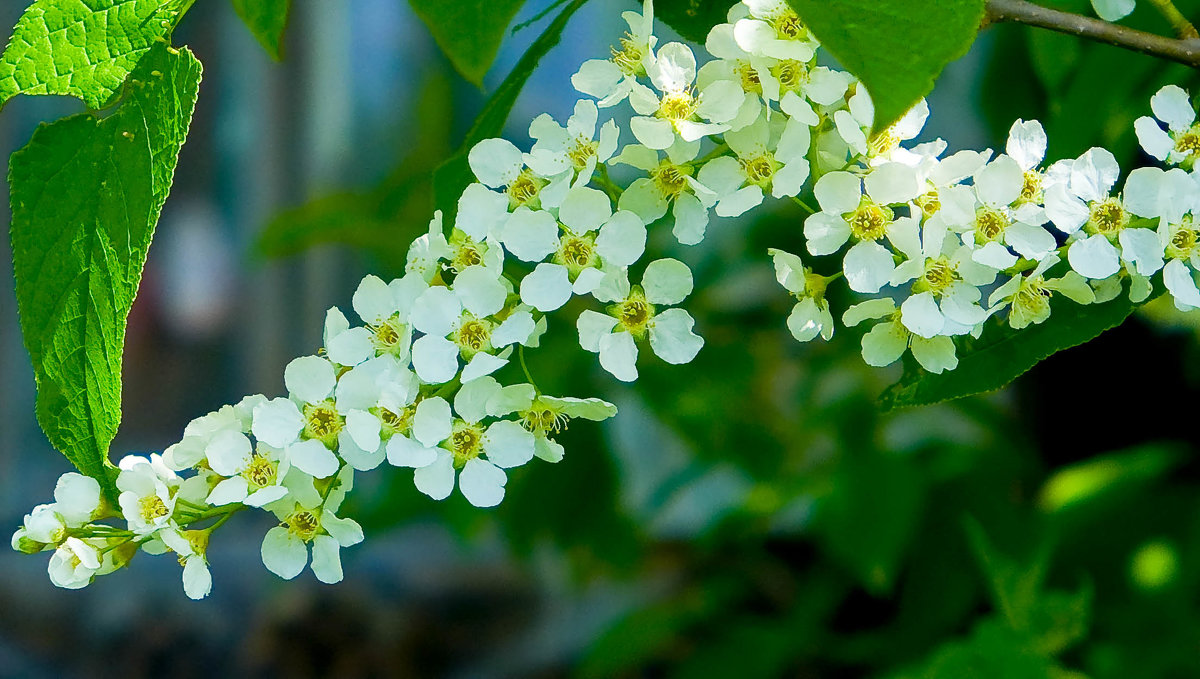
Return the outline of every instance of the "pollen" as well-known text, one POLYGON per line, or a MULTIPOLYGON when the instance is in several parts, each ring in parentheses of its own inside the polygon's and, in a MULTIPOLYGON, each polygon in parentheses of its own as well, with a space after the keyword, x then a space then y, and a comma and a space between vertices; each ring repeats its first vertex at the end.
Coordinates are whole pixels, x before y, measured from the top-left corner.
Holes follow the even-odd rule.
POLYGON ((899 146, 901 140, 890 127, 889 128, 872 138, 869 143, 869 154, 872 156, 881 156, 895 149, 899 146))
POLYGON ((692 167, 685 165, 676 165, 665 160, 659 167, 651 171, 651 178, 655 185, 659 189, 663 196, 669 199, 675 198, 682 194, 688 185, 687 180, 691 173, 692 167))
POLYGON ((576 169, 582 169, 587 166, 590 159, 596 156, 599 145, 597 141, 580 136, 575 139, 566 154, 576 169))
POLYGON ((170 512, 165 503, 158 495, 151 495, 140 498, 139 505, 142 519, 147 522, 153 522, 158 519, 168 515, 170 512))
POLYGON ((529 432, 545 436, 550 433, 558 433, 566 429, 569 421, 567 416, 543 404, 535 403, 533 407, 524 413, 522 419, 522 426, 529 432))
POLYGON ((640 292, 634 291, 627 299, 616 306, 615 315, 619 322, 627 331, 636 336, 640 336, 645 330, 647 324, 654 314, 653 306, 646 301, 640 292))
POLYGON ((743 90, 747 92, 751 92, 759 94, 763 92, 760 76, 753 66, 747 62, 739 62, 737 69, 737 75, 739 76, 743 90))
POLYGON ((450 269, 456 273, 460 273, 463 270, 471 266, 480 265, 483 261, 483 255, 480 245, 476 243, 468 237, 456 247, 449 265, 450 269))
POLYGON ((1021 202, 1041 202, 1043 198, 1043 177, 1042 173, 1035 170, 1029 170, 1024 173, 1023 182, 1020 197, 1021 202))
POLYGON ((1188 156, 1194 155, 1200 152, 1200 132, 1195 127, 1177 136, 1175 143, 1175 151, 1188 156))
POLYGON ((305 542, 310 542, 317 534, 320 529, 320 519, 312 512, 305 509, 299 509, 288 516, 285 522, 289 532, 305 542))
POLYGON ((1091 205, 1089 222, 1093 227, 1096 233, 1103 235, 1113 235, 1122 230, 1129 223, 1129 216, 1119 201, 1111 198, 1091 205))
POLYGON ((847 219, 852 235, 860 241, 876 241, 886 235, 887 226, 891 223, 893 215, 890 209, 869 201, 864 201, 847 219))
POLYGON ((776 32, 780 38, 793 40, 806 39, 808 32, 798 16, 795 12, 789 9, 780 12, 773 22, 776 32))
POLYGON ((318 440, 332 448, 336 445, 337 437, 344 425, 344 420, 338 412, 332 400, 328 400, 318 403, 304 406, 305 426, 303 432, 305 438, 318 440))
POLYGON ((384 322, 374 329, 372 340, 377 351, 384 353, 394 353, 399 350, 403 339, 405 326, 396 315, 384 322))
POLYGON ((939 193, 935 190, 931 190, 914 199, 914 204, 921 210, 925 217, 931 217, 939 211, 941 206, 939 193))
POLYGON ((510 210, 523 206, 531 205, 537 198, 543 185, 544 181, 534 175, 527 167, 508 186, 506 191, 510 201, 510 210))
POLYGON ((1190 216, 1185 217, 1183 223, 1171 235, 1166 250, 1168 256, 1175 259, 1186 259, 1193 254, 1200 239, 1200 233, 1193 226, 1192 220, 1190 216))
POLYGON ((694 117, 698 108, 698 102, 690 88, 678 92, 670 93, 662 99, 657 115, 660 118, 675 122, 689 120, 694 117))
POLYGON ((1030 320, 1041 318, 1049 314, 1049 300, 1052 293, 1046 288, 1043 276, 1025 279, 1019 287, 1013 301, 1014 311, 1030 320))
POLYGON ((458 345, 469 353, 475 353, 483 350, 490 345, 491 325, 487 321, 471 318, 461 324, 455 334, 455 340, 458 345))
POLYGON ((746 159, 739 159, 740 164, 750 183, 763 187, 769 185, 778 166, 772 153, 766 152, 760 155, 746 159))
POLYGON ((386 439, 396 434, 405 434, 411 427, 413 418, 415 414, 415 406, 405 408, 398 413, 386 408, 380 407, 378 410, 378 415, 383 426, 383 432, 386 439))
POLYGON ((627 32, 620 40, 620 48, 611 47, 611 61, 618 66, 622 73, 628 76, 638 76, 644 71, 643 62, 645 55, 644 49, 631 33, 627 32))
POLYGON ((786 60, 780 62, 773 70, 774 75, 779 82, 782 90, 789 91, 799 91, 807 80, 808 76, 808 69, 802 62, 795 60, 786 60))
POLYGON ((453 455, 455 468, 461 468, 469 461, 478 457, 482 449, 483 432, 478 426, 459 421, 455 426, 446 444, 453 455))
POLYGON ((250 463, 242 473, 243 478, 256 490, 273 485, 276 479, 277 471, 276 464, 261 454, 256 453, 250 463))
POLYGON ((999 238, 1010 224, 1009 218, 1001 212, 990 208, 984 207, 977 212, 975 228, 975 234, 979 243, 994 241, 999 238))
POLYGON ((579 235, 569 234, 561 240, 557 256, 559 263, 567 267, 570 272, 577 275, 583 269, 593 266, 597 263, 597 257, 595 251, 594 235, 590 234, 579 235))
POLYGON ((925 271, 922 277, 923 286, 928 290, 936 295, 943 293, 957 278, 957 274, 954 268, 946 258, 940 257, 926 261, 925 271))

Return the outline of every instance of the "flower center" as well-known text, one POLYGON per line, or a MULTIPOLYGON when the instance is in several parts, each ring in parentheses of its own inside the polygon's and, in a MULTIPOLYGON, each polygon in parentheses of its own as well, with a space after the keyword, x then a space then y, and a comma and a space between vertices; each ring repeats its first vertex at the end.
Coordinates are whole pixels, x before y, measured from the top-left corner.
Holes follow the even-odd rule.
POLYGON ((807 38, 807 30, 796 13, 790 9, 786 9, 777 16, 774 21, 774 27, 779 37, 783 39, 790 39, 793 40, 807 38))
POLYGON ((1045 282, 1042 276, 1028 278, 1022 282, 1014 298, 1014 308, 1021 314, 1031 319, 1038 318, 1049 313, 1049 300, 1051 293, 1045 286, 1045 282))
POLYGON ((490 346, 490 336, 492 329, 491 324, 484 320, 469 318, 462 322, 455 334, 455 342, 469 355, 479 352, 490 346))
POLYGON ((742 88, 746 92, 750 92, 762 94, 762 86, 760 78, 757 72, 749 62, 738 62, 737 73, 741 81, 742 88))
POLYGON ((313 512, 304 509, 300 509, 289 515, 285 522, 289 532, 305 542, 310 542, 316 535, 320 528, 320 520, 313 512))
POLYGON ((796 60, 786 60, 779 63, 774 70, 774 74, 779 82, 782 90, 799 91, 807 80, 808 72, 807 68, 803 63, 796 60))
POLYGON ((599 146, 599 142, 580 136, 575 139, 573 144, 567 153, 568 157, 576 169, 582 169, 587 166, 589 160, 596 155, 599 146))
POLYGON ((748 159, 738 158, 741 166, 749 182, 764 188, 769 186, 777 165, 772 153, 766 152, 758 156, 748 159))
POLYGON ((303 432, 305 438, 319 440, 328 447, 332 448, 336 446, 337 435, 342 429, 344 422, 331 399, 318 403, 304 406, 305 426, 303 432))
POLYGON ((510 200, 510 211, 518 207, 532 204, 537 198, 545 182, 526 167, 507 188, 506 192, 510 200))
POLYGON ((879 156, 884 155, 897 148, 901 141, 891 127, 872 138, 869 143, 869 154, 872 156, 879 156))
POLYGON ((654 314, 654 307, 646 301, 640 289, 634 289, 626 300, 616 306, 614 315, 618 320, 622 327, 633 335, 640 337, 645 330, 648 323, 654 314))
POLYGON ((399 414, 387 408, 380 407, 377 414, 382 424, 382 432, 384 440, 390 439, 393 435, 406 433, 411 427, 412 421, 415 414, 415 407, 410 407, 403 409, 399 414))
POLYGON ((953 267, 945 257, 927 260, 924 273, 921 280, 922 287, 936 295, 942 294, 956 279, 957 275, 953 267))
POLYGON ((256 490, 273 485, 276 479, 277 471, 276 464, 260 453, 256 453, 250 463, 242 473, 243 478, 256 490))
POLYGON ((576 277, 583 269, 593 266, 597 263, 597 257, 595 251, 594 237, 591 233, 580 236, 569 234, 562 239, 557 254, 557 259, 559 263, 567 267, 570 274, 576 277))
POLYGON ((663 97, 657 115, 660 118, 675 122, 689 120, 695 115, 698 108, 698 103, 690 88, 676 92, 670 93, 663 97))
POLYGON ((1129 217, 1119 200, 1109 199, 1093 204, 1091 208, 1089 222, 1096 233, 1103 235, 1114 235, 1123 229, 1129 222, 1129 217))
POLYGON ((467 462, 479 456, 482 446, 483 432, 479 427, 459 420, 456 424, 447 442, 448 447, 454 458, 454 466, 461 469, 467 462))
POLYGON ((449 267, 454 273, 459 273, 468 267, 478 265, 483 262, 483 252, 480 244, 476 243, 468 236, 464 236, 458 242, 452 243, 454 247, 453 255, 450 261, 449 267))
POLYGON ((546 405, 540 403, 536 403, 522 415, 522 426, 528 431, 537 435, 545 436, 549 433, 558 433, 566 429, 569 421, 568 417, 546 405))
POLYGON ((1000 211, 983 206, 977 213, 975 230, 977 243, 991 242, 999 238, 1010 223, 1008 217, 1000 211))
POLYGON ((1020 198, 1021 202, 1041 202, 1043 197, 1042 191, 1043 179, 1042 173, 1036 170, 1029 170, 1024 173, 1023 182, 1020 198))
POLYGON ((659 167, 651 171, 651 178, 664 197, 671 199, 678 197, 688 187, 687 180, 692 170, 691 166, 683 165, 676 165, 665 160, 659 167))
POLYGON ((1175 141, 1175 151, 1188 156, 1200 153, 1200 131, 1195 126, 1179 135, 1175 141))
POLYGON ((153 522, 162 517, 167 516, 170 512, 165 503, 157 494, 143 497, 138 501, 142 519, 147 522, 153 522))
POLYGON ((641 44, 631 33, 627 32, 620 39, 620 49, 611 46, 611 59, 626 76, 639 76, 643 71, 643 61, 645 53, 641 44))
POLYGON ((940 209, 940 196, 936 190, 931 190, 914 199, 914 204, 921 210, 925 217, 930 217, 937 213, 940 209))
POLYGON ((372 340, 377 353, 396 353, 400 346, 403 339, 405 327, 397 314, 375 328, 372 340))
POLYGON ((874 241, 886 236, 887 226, 891 223, 893 215, 889 208, 877 204, 865 199, 856 210, 850 214, 847 220, 853 236, 861 241, 874 241))

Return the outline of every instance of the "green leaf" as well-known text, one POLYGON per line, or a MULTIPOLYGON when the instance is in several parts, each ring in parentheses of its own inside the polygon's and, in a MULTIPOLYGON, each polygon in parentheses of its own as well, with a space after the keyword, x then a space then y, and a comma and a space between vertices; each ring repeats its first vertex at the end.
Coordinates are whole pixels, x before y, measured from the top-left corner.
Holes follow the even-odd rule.
POLYGON ((12 215, 11 234, 17 298, 24 343, 30 354, 38 386, 37 417, 50 442, 82 472, 111 486, 105 475, 108 449, 121 419, 121 371, 126 319, 138 288, 145 258, 159 213, 169 191, 180 147, 186 138, 201 76, 201 65, 187 49, 177 51, 161 43, 146 54, 130 78, 125 101, 107 118, 85 113, 39 127, 28 144, 11 157, 9 178, 12 215))
POLYGON ((459 151, 435 170, 433 195, 435 207, 443 211, 447 219, 452 218, 459 195, 474 179, 468 164, 468 154, 470 149, 481 140, 499 136, 522 88, 543 57, 560 41, 563 30, 571 17, 588 0, 572 0, 532 44, 509 74, 490 97, 468 133, 459 151))
POLYGON ((901 117, 915 104, 932 90, 936 79, 946 65, 964 55, 974 41, 984 16, 984 0, 788 0, 804 23, 837 60, 864 83, 875 105, 874 131, 883 130, 901 117))
POLYGON ((657 0, 654 4, 655 17, 668 25, 687 40, 703 45, 713 26, 726 21, 730 3, 716 2, 709 0, 657 0))
POLYGON ((411 6, 428 27, 439 46, 462 76, 476 85, 482 85, 482 79, 492 65, 508 26, 526 0, 457 0, 450 2, 443 0, 409 0, 411 6))
POLYGON ((283 56, 281 44, 291 8, 291 0, 232 0, 234 9, 258 41, 273 59, 278 60, 283 56))
POLYGON ((881 403, 886 410, 902 407, 926 405, 994 391, 1007 385, 1041 361, 1060 351, 1088 342, 1106 331, 1123 323, 1139 305, 1132 302, 1123 294, 1116 299, 1101 304, 1081 305, 1057 297, 1051 302, 1052 312, 1048 321, 1018 331, 991 325, 985 330, 981 340, 959 351, 959 364, 956 369, 938 374, 929 373, 914 364, 907 364, 905 374, 881 394, 881 403))
POLYGON ((27 8, 15 27, 9 43, 0 60, 0 107, 17 94, 50 95, 70 95, 82 99, 89 108, 99 109, 108 102, 146 52, 169 35, 179 15, 179 0, 38 0, 27 8))

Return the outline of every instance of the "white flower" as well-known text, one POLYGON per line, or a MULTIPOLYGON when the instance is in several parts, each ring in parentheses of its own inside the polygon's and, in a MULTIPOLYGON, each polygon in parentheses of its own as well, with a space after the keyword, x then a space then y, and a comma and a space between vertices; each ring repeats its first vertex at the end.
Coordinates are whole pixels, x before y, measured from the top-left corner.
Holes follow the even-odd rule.
POLYGON ((906 350, 911 350, 913 356, 924 369, 935 374, 955 369, 958 364, 953 339, 946 335, 924 338, 909 331, 901 321, 901 313, 890 298, 870 300, 850 307, 843 315, 843 323, 848 327, 853 327, 868 319, 885 319, 865 334, 862 340, 862 355, 867 364, 876 367, 882 367, 892 364, 902 356, 906 350))
POLYGON ((737 216, 762 203, 766 191, 776 198, 798 195, 809 175, 809 165, 806 157, 811 140, 811 132, 807 124, 795 119, 789 120, 777 137, 773 135, 766 117, 759 117, 754 123, 740 130, 728 132, 723 137, 736 156, 721 156, 710 161, 703 167, 699 175, 700 183, 712 189, 718 196, 717 215, 729 217, 737 216))
POLYGON ((283 481, 291 465, 283 451, 260 442, 255 451, 248 437, 238 432, 224 432, 213 439, 205 452, 209 465, 215 473, 225 478, 216 485, 206 499, 207 504, 217 506, 234 503, 242 503, 248 506, 261 507, 281 499, 288 493, 283 481))
POLYGON ((338 433, 338 453, 345 462, 358 471, 368 471, 379 466, 386 456, 385 445, 394 434, 407 432, 412 405, 419 391, 419 381, 415 374, 390 356, 381 356, 356 367, 340 377, 336 391, 336 401, 346 414, 345 427, 338 433))
POLYGON ((819 335, 828 341, 834 334, 833 318, 824 295, 828 281, 826 277, 815 274, 808 268, 804 267, 801 258, 793 254, 777 249, 769 249, 768 253, 772 256, 778 282, 798 300, 787 320, 787 326, 796 340, 803 342, 810 341, 819 335))
POLYGON ((685 310, 674 308, 660 311, 659 306, 679 304, 692 292, 693 284, 691 272, 685 264, 673 259, 661 259, 650 263, 646 269, 640 286, 630 286, 627 273, 623 270, 611 272, 602 285, 593 293, 599 300, 612 303, 607 315, 588 310, 583 312, 577 322, 581 346, 586 350, 599 354, 601 366, 623 382, 637 380, 636 358, 638 354, 637 341, 648 337, 653 352, 669 364, 684 364, 690 362, 703 346, 704 340, 693 332, 694 320, 685 310))
POLYGON ((503 416, 514 412, 519 415, 522 426, 535 437, 534 455, 547 462, 556 463, 563 459, 565 452, 563 446, 555 441, 551 436, 565 430, 570 420, 580 418, 598 422, 615 416, 617 412, 616 406, 601 399, 595 398, 582 399, 570 397, 552 397, 537 393, 536 389, 531 384, 521 384, 497 389, 487 397, 487 411, 493 416, 503 416))
POLYGON ((1163 270, 1163 282, 1170 293, 1177 308, 1184 311, 1200 308, 1200 290, 1196 285, 1194 273, 1200 266, 1200 230, 1195 227, 1193 215, 1189 214, 1176 223, 1160 225, 1158 232, 1168 260, 1163 270))
POLYGON ((898 220, 889 236, 892 242, 908 259, 896 267, 890 284, 897 286, 913 280, 912 295, 901 304, 900 319, 905 328, 919 336, 928 339, 940 335, 964 334, 988 316, 979 304, 981 293, 978 286, 989 284, 994 280, 995 272, 972 261, 970 249, 962 246, 949 233, 942 220, 936 216, 925 222, 918 232, 916 220, 909 218, 898 220))
POLYGON ((68 472, 59 477, 55 487, 54 494, 55 501, 53 505, 54 510, 62 519, 65 525, 69 527, 81 526, 91 521, 101 506, 101 489, 99 483, 94 479, 75 472, 68 472))
POLYGON ((419 276, 428 283, 441 271, 441 261, 449 258, 452 252, 445 237, 442 213, 439 209, 429 223, 428 231, 413 241, 408 249, 405 272, 419 276))
POLYGON ((412 338, 412 330, 408 322, 408 315, 418 296, 428 288, 426 281, 418 274, 409 274, 389 284, 370 274, 361 281, 353 297, 353 306, 356 313, 365 323, 365 327, 351 327, 340 310, 333 308, 327 311, 324 334, 324 343, 329 359, 337 365, 353 367, 379 355, 390 354, 402 362, 408 362, 412 338))
POLYGON ((1041 226, 1047 218, 1037 204, 1021 201, 1027 175, 1020 162, 1008 155, 1001 155, 977 171, 972 187, 960 186, 948 188, 940 192, 941 210, 939 214, 953 229, 962 233, 963 243, 969 247, 974 261, 997 270, 1007 269, 1017 263, 1018 256, 1037 262, 1048 255, 1058 246, 1054 236, 1041 226))
POLYGON ((692 245, 703 240, 709 218, 708 209, 716 202, 717 196, 712 190, 697 181, 695 161, 701 146, 700 142, 686 142, 678 140, 665 150, 665 156, 660 160, 659 151, 637 144, 626 146, 612 162, 626 164, 646 172, 649 176, 635 179, 622 194, 618 204, 619 210, 629 210, 639 215, 647 225, 663 217, 671 208, 674 221, 672 231, 681 244, 692 245))
POLYGON ((498 420, 485 427, 481 422, 490 416, 487 406, 489 399, 501 388, 495 380, 485 377, 464 386, 456 397, 454 407, 459 417, 452 417, 448 408, 439 409, 440 422, 435 425, 439 433, 446 433, 435 450, 433 461, 414 472, 414 482, 419 491, 438 501, 449 496, 457 484, 463 495, 473 506, 492 507, 502 502, 507 476, 504 469, 523 465, 533 458, 535 446, 534 436, 517 422, 509 420, 498 420))
POLYGON ((1135 131, 1142 147, 1147 153, 1158 160, 1180 165, 1189 170, 1193 167, 1200 149, 1200 126, 1196 125, 1196 114, 1187 92, 1176 85, 1168 85, 1159 90, 1151 99, 1151 108, 1157 120, 1144 115, 1135 121, 1135 131), (1158 121, 1166 122, 1168 129, 1164 132, 1158 121))
POLYGON ((569 117, 565 127, 561 126, 547 114, 543 114, 533 120, 529 130, 530 136, 537 141, 525 159, 527 165, 542 176, 556 176, 568 170, 576 172, 575 185, 586 185, 591 178, 597 164, 607 162, 617 149, 619 130, 614 120, 609 120, 601 127, 598 139, 596 135, 598 112, 596 104, 589 100, 576 101, 573 115, 569 117))
POLYGON ((832 172, 822 176, 814 186, 815 195, 822 210, 807 219, 803 228, 809 253, 818 256, 834 253, 852 237, 856 242, 845 255, 843 265, 849 287, 856 292, 876 293, 889 282, 895 269, 893 253, 878 242, 889 235, 895 222, 894 211, 863 193, 863 182, 859 177, 848 172, 832 172))
POLYGON ((637 82, 638 77, 646 75, 657 39, 653 34, 653 0, 646 0, 642 14, 630 11, 623 12, 623 17, 630 29, 620 40, 620 49, 613 48, 611 59, 597 59, 586 61, 571 78, 572 85, 580 92, 599 99, 599 107, 609 107, 622 102, 634 89, 646 87, 637 82))
POLYGON ((836 111, 833 116, 837 132, 855 156, 865 157, 872 164, 894 160, 893 156, 899 151, 902 143, 916 137, 923 128, 929 114, 928 105, 923 98, 896 122, 870 139, 867 138, 874 124, 875 111, 873 103, 865 88, 860 85, 848 102, 848 108, 836 111))
POLYGON ((119 462, 120 472, 116 481, 117 488, 121 491, 118 500, 124 517, 133 533, 140 536, 149 535, 172 525, 176 499, 175 492, 180 484, 180 478, 164 465, 159 455, 153 455, 148 458, 128 455, 119 462))
POLYGON ((680 43, 669 43, 661 48, 650 65, 649 77, 662 96, 657 95, 648 89, 635 90, 630 96, 631 105, 638 114, 630 122, 631 130, 640 143, 650 148, 662 150, 667 149, 679 138, 689 142, 729 130, 728 123, 736 116, 744 98, 741 88, 732 82, 721 80, 711 83, 696 94, 693 85, 696 75, 696 60, 690 48, 680 43))
POLYGON ((1084 278, 1074 271, 1067 271, 1063 276, 1056 278, 1046 278, 1045 273, 1061 260, 1055 254, 1043 259, 1030 273, 1017 274, 993 292, 988 299, 989 313, 994 313, 1006 307, 1010 308, 1008 322, 1012 328, 1019 330, 1031 324, 1039 324, 1049 318, 1051 312, 1050 299, 1053 292, 1057 292, 1080 304, 1090 304, 1095 302, 1095 294, 1084 278))
POLYGON ((523 206, 536 209, 557 207, 562 196, 569 187, 574 173, 570 168, 552 177, 543 176, 525 164, 525 155, 512 143, 503 139, 494 138, 480 141, 468 152, 468 162, 473 173, 482 184, 494 189, 502 189, 508 198, 508 210, 523 206))
POLYGON ((743 0, 743 4, 749 9, 749 16, 738 20, 734 26, 734 35, 740 47, 750 54, 767 56, 779 59, 807 62, 814 58, 817 43, 786 0, 743 0))
POLYGON ((509 290, 506 282, 499 278, 499 271, 473 266, 458 274, 451 287, 435 286, 424 292, 414 305, 411 317, 414 327, 426 335, 414 342, 412 354, 413 369, 423 382, 430 384, 441 384, 452 380, 459 372, 459 356, 469 361, 460 376, 464 383, 497 370, 507 364, 507 358, 491 353, 510 345, 527 341, 528 337, 511 331, 519 326, 527 328, 533 321, 515 312, 500 323, 492 318, 504 308, 509 290))
POLYGON ((261 404, 254 409, 252 431, 257 440, 282 451, 292 466, 316 478, 326 478, 337 472, 339 463, 332 451, 337 446, 338 436, 345 424, 345 404, 341 409, 334 395, 337 380, 333 366, 326 359, 315 356, 296 358, 285 368, 285 382, 292 399, 278 398, 261 404))
POLYGON ((205 449, 214 436, 226 431, 237 432, 249 432, 254 407, 267 400, 263 395, 247 396, 235 406, 228 405, 190 422, 185 428, 183 437, 181 441, 168 447, 163 453, 162 458, 167 467, 177 472, 194 467, 204 459, 205 449))
POLYGON ((338 518, 330 508, 308 507, 299 503, 277 514, 282 524, 267 531, 261 546, 261 556, 264 564, 271 572, 284 579, 290 580, 300 574, 309 563, 311 545, 311 568, 318 580, 327 584, 334 584, 344 579, 339 549, 360 543, 363 539, 362 528, 351 519, 338 518))
POLYGON ((57 587, 68 589, 79 589, 87 586, 101 568, 100 556, 96 547, 78 538, 68 537, 51 557, 48 568, 48 574, 51 581, 57 587))

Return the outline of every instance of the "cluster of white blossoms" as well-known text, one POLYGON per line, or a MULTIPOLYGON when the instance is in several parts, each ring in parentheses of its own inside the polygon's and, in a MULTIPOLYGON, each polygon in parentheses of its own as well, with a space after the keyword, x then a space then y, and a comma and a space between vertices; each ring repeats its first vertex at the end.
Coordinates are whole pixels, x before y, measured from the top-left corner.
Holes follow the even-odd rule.
POLYGON ((1114 193, 1120 172, 1113 155, 1101 148, 1045 167, 1046 136, 1038 122, 1016 122, 1004 153, 965 151, 944 157, 944 141, 911 145, 929 113, 923 102, 882 134, 869 135, 875 112, 866 91, 847 73, 815 65, 818 45, 785 0, 742 0, 707 37, 707 64, 682 43, 657 44, 650 0, 641 13, 625 12, 629 30, 607 58, 585 62, 571 81, 584 95, 564 125, 545 114, 532 121, 527 152, 503 139, 484 140, 468 153, 475 182, 462 191, 451 222, 438 213, 409 250, 403 277, 389 282, 368 275, 352 297, 356 324, 336 308, 327 312, 321 349, 286 366, 286 397, 251 396, 198 419, 161 455, 123 459, 109 492, 95 480, 73 473, 61 477, 53 503, 35 508, 12 539, 15 550, 51 553, 50 578, 71 589, 125 566, 138 553, 177 555, 187 595, 202 598, 212 588, 206 558, 211 533, 235 513, 251 507, 274 516, 260 549, 267 569, 288 580, 309 567, 322 583, 342 580, 340 550, 364 539, 359 524, 338 514, 356 474, 388 465, 412 470, 415 489, 438 501, 458 492, 475 507, 493 507, 502 501, 509 472, 534 460, 562 461, 565 449, 553 439, 573 418, 601 421, 616 414, 615 406, 597 398, 552 397, 539 391, 526 366, 526 349, 536 349, 554 314, 572 316, 580 345, 619 381, 636 381, 642 348, 670 364, 688 364, 705 344, 683 304, 694 289, 692 272, 678 259, 645 260, 649 228, 668 228, 682 246, 701 243, 714 218, 738 217, 770 197, 794 199, 810 185, 818 205, 797 230, 812 257, 840 255, 840 271, 819 275, 797 254, 770 249, 779 283, 797 300, 786 324, 798 341, 833 337, 834 321, 825 290, 838 279, 868 298, 844 311, 843 324, 875 323, 862 339, 863 357, 873 366, 892 364, 908 350, 927 371, 940 372, 957 366, 955 337, 980 334, 993 316, 1017 330, 1047 320, 1055 293, 1086 305, 1127 293, 1135 301, 1149 297, 1157 271, 1180 308, 1200 308, 1195 276, 1200 242, 1192 214, 1200 208, 1200 181, 1192 168, 1200 143, 1195 111, 1179 87, 1162 89, 1135 128, 1147 153, 1178 168, 1140 168, 1114 193), (600 114, 618 105, 633 109, 628 132, 600 114), (631 177, 623 187, 610 177, 609 167, 631 177))

